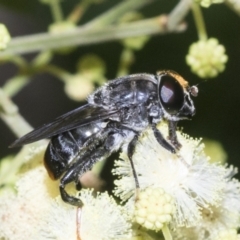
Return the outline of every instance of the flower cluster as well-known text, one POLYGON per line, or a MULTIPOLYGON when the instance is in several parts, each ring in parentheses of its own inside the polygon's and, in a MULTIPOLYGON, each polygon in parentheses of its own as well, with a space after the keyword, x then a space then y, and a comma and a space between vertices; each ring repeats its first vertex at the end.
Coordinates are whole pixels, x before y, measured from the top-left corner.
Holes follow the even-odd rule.
POLYGON ((219 44, 217 39, 213 38, 211 38, 207 40, 200 40, 197 42, 192 44, 189 49, 188 55, 186 56, 186 60, 187 64, 191 67, 192 72, 193 72, 202 78, 212 78, 217 76, 220 72, 224 71, 226 62, 227 62, 228 58, 226 54, 225 55, 225 50, 224 46, 219 44))
MULTIPOLYGON (((183 146, 178 154, 173 154, 159 146, 150 129, 142 136, 137 145, 133 160, 137 174, 139 183, 141 189, 146 189, 151 188, 162 189, 173 198, 175 209, 172 218, 169 223, 169 226, 175 239, 184 240, 190 239, 201 240, 203 239, 214 240, 216 235, 223 230, 237 229, 240 225, 240 183, 232 178, 236 173, 235 168, 227 168, 218 164, 210 163, 204 152, 204 145, 198 140, 192 139, 185 135, 178 133, 178 137, 183 146)), ((119 179, 115 181, 116 187, 115 194, 128 204, 134 202, 133 199, 138 198, 135 188, 135 183, 130 164, 125 154, 122 154, 115 164, 114 174, 118 175, 119 179)), ((160 129, 163 134, 167 137, 168 131, 166 124, 161 124, 160 129)))
POLYGON ((81 191, 80 196, 84 204, 81 210, 63 202, 58 193, 58 183, 51 181, 48 176, 43 166, 40 165, 30 170, 20 177, 16 184, 17 194, 10 191, 5 191, 1 193, 0 200, 0 217, 1 221, 0 230, 0 239, 8 240, 31 239, 43 240, 48 239, 56 239, 60 240, 71 239, 80 239, 84 240, 107 239, 111 240, 120 239, 127 239, 131 234, 131 226, 124 212, 124 208, 117 205, 113 199, 106 193, 99 194, 94 198, 92 190, 85 190, 81 191))
MULTIPOLYGON (((200 140, 195 140, 179 132, 177 134, 182 147, 177 154, 172 154, 158 144, 151 129, 147 129, 139 138, 133 157, 133 161, 137 175, 140 189, 136 188, 131 166, 125 152, 121 154, 120 159, 115 161, 114 174, 118 176, 118 180, 115 180, 115 186, 114 194, 123 201, 119 205, 113 198, 106 193, 95 193, 91 190, 82 190, 75 195, 83 201, 83 208, 77 208, 63 202, 58 191, 58 182, 51 181, 40 161, 43 155, 42 147, 32 151, 21 167, 21 174, 15 184, 16 192, 8 188, 0 192, 0 239, 6 240, 25 239, 36 239, 40 240, 49 239, 113 240, 162 239, 161 231, 166 240, 239 240, 240 236, 236 233, 240 223, 240 182, 232 177, 238 172, 236 168, 210 162, 204 151, 204 146, 200 140)), ((168 132, 168 125, 162 122, 158 127, 166 139, 168 132)))
POLYGON ((159 231, 163 228, 164 224, 168 224, 171 220, 172 219, 172 215, 175 209, 174 207, 174 203, 172 197, 161 189, 157 189, 147 188, 147 189, 139 193, 137 201, 135 205, 135 211, 134 213, 135 221, 139 224, 143 226, 148 229, 159 231))

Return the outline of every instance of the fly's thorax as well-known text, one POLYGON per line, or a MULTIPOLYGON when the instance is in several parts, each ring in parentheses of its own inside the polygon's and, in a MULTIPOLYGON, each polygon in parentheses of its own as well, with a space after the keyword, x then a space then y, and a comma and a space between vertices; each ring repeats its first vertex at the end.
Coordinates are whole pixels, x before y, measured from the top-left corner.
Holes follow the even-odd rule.
POLYGON ((157 82, 153 75, 147 74, 143 74, 144 78, 139 73, 139 76, 135 75, 130 75, 124 78, 120 78, 114 81, 110 82, 97 90, 96 92, 89 96, 88 101, 91 104, 104 107, 104 108, 108 107, 109 108, 115 107, 119 108, 124 107, 130 107, 133 105, 147 104, 150 98, 157 95, 157 82))

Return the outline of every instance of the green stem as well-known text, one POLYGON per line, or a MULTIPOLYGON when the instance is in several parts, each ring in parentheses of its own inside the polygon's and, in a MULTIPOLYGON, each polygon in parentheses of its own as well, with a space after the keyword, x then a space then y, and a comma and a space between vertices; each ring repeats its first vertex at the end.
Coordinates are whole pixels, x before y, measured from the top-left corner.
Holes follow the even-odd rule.
POLYGON ((188 13, 191 7, 192 1, 193 0, 181 0, 174 8, 170 13, 168 16, 167 28, 170 30, 174 29, 178 24, 182 22, 185 17, 188 13))
POLYGON ((133 64, 134 60, 134 53, 131 49, 127 48, 124 48, 121 54, 120 59, 119 66, 117 74, 117 77, 124 76, 128 74, 129 72, 130 66, 133 64))
POLYGON ((78 4, 77 4, 72 11, 68 16, 66 20, 68 21, 76 24, 81 18, 86 10, 88 5, 84 4, 82 4, 82 2, 78 4))
POLYGON ((50 51, 43 51, 41 52, 32 60, 31 65, 35 68, 36 68, 46 65, 51 61, 53 57, 53 53, 50 51))
POLYGON ((28 132, 32 130, 32 128, 19 113, 18 110, 17 106, 12 102, 10 98, 6 95, 2 89, 0 89, 0 117, 8 126, 15 134, 18 137, 20 137, 28 132))
POLYGON ((206 41, 208 37, 207 36, 206 28, 205 25, 204 20, 201 9, 198 3, 194 3, 193 1, 192 6, 192 10, 194 18, 198 33, 198 36, 200 40, 206 41))
POLYGON ((27 67, 25 65, 25 69, 22 69, 21 73, 8 80, 2 88, 5 93, 10 97, 12 97, 20 91, 24 86, 28 84, 32 75, 44 72, 49 72, 58 77, 65 77, 66 73, 65 71, 61 69, 51 65, 45 65, 48 64, 52 57, 52 52, 48 51, 44 51, 44 52, 39 53, 36 58, 32 61, 32 64, 27 67))
POLYGON ((65 70, 58 67, 54 65, 49 65, 51 64, 44 66, 38 70, 38 73, 45 72, 49 73, 55 76, 61 80, 66 81, 71 77, 71 74, 65 70))
POLYGON ((173 239, 169 230, 168 226, 165 224, 164 225, 162 229, 162 232, 165 239, 166 240, 173 240, 173 239))
POLYGON ((0 59, 0 63, 3 63, 10 62, 14 64, 20 68, 21 69, 26 69, 28 68, 28 64, 26 60, 22 57, 20 56, 16 56, 12 57, 14 56, 4 55, 6 56, 0 59))
POLYGON ((80 45, 80 46, 99 43, 109 41, 118 40, 130 37, 134 37, 138 36, 147 35, 166 34, 170 32, 183 32, 186 28, 184 24, 176 25, 174 29, 168 30, 166 27, 166 15, 143 20, 137 21, 131 23, 114 26, 108 26, 104 28, 98 29, 91 29, 82 27, 78 27, 75 31, 56 34, 52 34, 46 33, 14 38, 9 44, 8 48, 4 52, 0 52, 0 58, 5 56, 17 54, 27 53, 37 51, 53 49, 58 49, 62 47, 66 47, 80 45))
POLYGON ((133 0, 129 0, 127 1, 123 1, 116 6, 115 6, 111 9, 105 12, 101 15, 90 21, 86 24, 83 26, 90 28, 96 28, 105 26, 110 24, 117 20, 118 20, 118 18, 125 14, 125 13, 136 10, 144 6, 153 2, 153 0, 137 0, 139 1, 133 0))
POLYGON ((29 82, 29 77, 31 76, 25 75, 18 75, 8 80, 2 88, 5 93, 10 97, 12 97, 16 94, 29 82))
POLYGON ((52 14, 54 21, 55 22, 59 22, 63 21, 64 18, 63 17, 62 8, 61 10, 60 1, 58 0, 51 0, 49 3, 51 7, 52 14))

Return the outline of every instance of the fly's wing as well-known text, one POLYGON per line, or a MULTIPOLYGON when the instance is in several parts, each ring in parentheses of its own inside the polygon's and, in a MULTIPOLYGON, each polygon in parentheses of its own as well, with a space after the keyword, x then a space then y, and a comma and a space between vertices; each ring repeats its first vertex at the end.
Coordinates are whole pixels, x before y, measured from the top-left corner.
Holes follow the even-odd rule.
POLYGON ((103 108, 98 107, 94 107, 89 104, 83 106, 73 110, 57 118, 52 122, 44 125, 34 130, 20 138, 15 141, 10 147, 16 147, 31 143, 42 139, 49 138, 53 136, 67 131, 90 123, 95 121, 107 119, 111 116, 118 112, 115 110, 107 110, 103 108))

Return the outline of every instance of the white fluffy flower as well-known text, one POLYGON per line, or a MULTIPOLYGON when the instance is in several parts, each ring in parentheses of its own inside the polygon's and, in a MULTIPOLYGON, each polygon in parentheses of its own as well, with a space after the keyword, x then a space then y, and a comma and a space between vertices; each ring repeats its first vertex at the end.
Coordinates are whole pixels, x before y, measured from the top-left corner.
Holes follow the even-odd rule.
POLYGON ((131 225, 127 218, 126 214, 123 207, 117 205, 115 201, 106 193, 99 194, 93 198, 92 191, 86 190, 82 190, 79 196, 85 205, 79 211, 79 225, 78 229, 80 238, 83 240, 94 240, 98 239, 105 240, 126 239, 131 236, 131 225))
POLYGON ((16 186, 17 191, 16 195, 5 192, 0 199, 0 216, 1 220, 0 231, 0 236, 4 239, 19 240, 32 239, 45 240, 47 235, 54 239, 64 240, 68 235, 72 240, 76 232, 76 211, 74 207, 70 206, 71 210, 70 209, 66 215, 66 208, 70 207, 65 204, 64 208, 59 208, 55 199, 58 194, 58 183, 54 182, 50 180, 43 166, 39 166, 27 172, 17 181, 16 186), (63 237, 55 238, 55 237, 60 235, 60 231, 63 237), (73 216, 71 218, 67 217, 69 214, 73 216), (66 220, 68 223, 64 223, 66 220))
POLYGON ((237 235, 236 229, 238 229, 240 225, 240 182, 232 178, 236 173, 236 169, 231 167, 226 170, 224 189, 221 194, 221 199, 219 202, 218 206, 210 206, 201 210, 202 214, 202 219, 199 221, 197 226, 190 228, 184 228, 186 227, 178 228, 174 233, 174 239, 179 240, 187 240, 191 239, 198 240, 236 240, 240 239, 239 235, 237 235))
MULTIPOLYGON (((200 144, 200 141, 192 139, 185 135, 178 133, 178 138, 183 146, 178 154, 173 154, 168 151, 159 145, 150 129, 142 136, 141 136, 137 145, 133 159, 134 164, 138 177, 140 188, 144 189, 148 187, 161 188, 167 193, 172 196, 175 202, 176 211, 173 216, 172 227, 188 226, 196 226, 202 218, 202 210, 211 206, 218 206, 221 199, 221 194, 225 184, 225 177, 226 171, 224 167, 214 164, 210 164, 203 151, 203 144, 200 144)), ((121 156, 122 160, 116 161, 114 173, 118 175, 120 179, 115 182, 116 186, 115 193, 123 200, 133 197, 135 192, 135 184, 129 161, 123 153, 121 156)), ((160 131, 166 136, 168 133, 167 125, 165 123, 160 125, 160 131)))
MULTIPOLYGON (((18 240, 35 239, 39 240, 54 239, 62 240, 71 239, 78 239, 80 235, 81 240, 86 240, 125 239, 131 236, 131 225, 124 212, 124 208, 117 205, 113 199, 109 197, 107 193, 98 194, 95 198, 90 190, 82 190, 79 196, 85 205, 81 208, 77 208, 68 204, 64 203, 59 195, 59 183, 50 179, 46 171, 42 165, 31 165, 32 168, 26 167, 16 184, 16 194, 8 190, 1 192, 0 199, 0 217, 1 221, 0 228, 0 239, 9 240, 18 240)), ((38 159, 38 152, 36 156, 38 159)))
POLYGON ((220 232, 219 233, 214 240, 240 240, 240 236, 238 233, 237 235, 237 230, 233 229, 229 229, 231 230, 223 230, 220 232))

